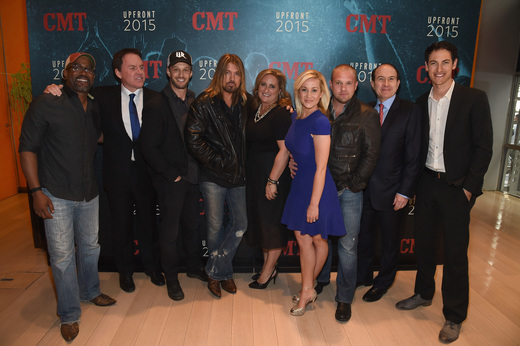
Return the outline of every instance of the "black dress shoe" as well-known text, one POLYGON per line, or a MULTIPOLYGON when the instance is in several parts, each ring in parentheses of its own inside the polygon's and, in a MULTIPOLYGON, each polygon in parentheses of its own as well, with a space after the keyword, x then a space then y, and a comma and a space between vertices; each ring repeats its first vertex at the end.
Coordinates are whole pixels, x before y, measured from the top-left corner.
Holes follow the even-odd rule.
POLYGON ((185 297, 182 289, 178 280, 176 279, 170 280, 166 279, 166 283, 168 295, 172 300, 177 301, 181 300, 185 297))
POLYGON ((347 303, 338 302, 337 308, 335 313, 335 317, 337 321, 341 323, 345 323, 349 321, 351 317, 351 304, 347 303))
POLYGON ((380 300, 387 291, 386 289, 380 289, 372 287, 364 294, 362 299, 367 302, 374 302, 380 300))
POLYGON ((202 269, 195 271, 187 272, 187 276, 191 278, 195 278, 200 280, 204 282, 208 282, 208 276, 204 269, 202 269))
POLYGON ((220 281, 212 279, 212 278, 208 276, 208 288, 211 294, 217 298, 221 298, 221 292, 220 285, 220 281))
POLYGON ((423 299, 419 293, 417 293, 412 296, 397 303, 396 304, 396 308, 400 310, 411 310, 416 308, 420 306, 429 306, 433 303, 431 299, 423 299))
POLYGON ((329 285, 330 283, 330 281, 324 282, 320 282, 318 281, 315 287, 317 294, 321 294, 323 290, 324 287, 329 285))
POLYGON ((165 285, 165 281, 164 277, 162 273, 158 271, 153 271, 155 272, 147 272, 146 275, 150 277, 152 283, 157 286, 163 286, 165 285))
POLYGON ((129 293, 135 291, 135 285, 133 280, 132 275, 128 275, 120 274, 119 279, 120 286, 122 290, 129 293))

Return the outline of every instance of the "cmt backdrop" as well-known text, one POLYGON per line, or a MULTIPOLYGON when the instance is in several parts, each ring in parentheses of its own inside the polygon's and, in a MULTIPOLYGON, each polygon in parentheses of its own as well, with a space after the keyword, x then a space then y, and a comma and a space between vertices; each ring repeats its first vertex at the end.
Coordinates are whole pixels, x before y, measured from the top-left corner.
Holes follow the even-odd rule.
MULTIPOLYGON (((373 0, 369 1, 353 0, 342 1, 334 0, 267 0, 261 1, 243 0, 197 1, 131 0, 127 1, 95 0, 76 2, 65 0, 27 0, 27 8, 33 93, 38 96, 49 83, 60 83, 66 57, 72 52, 83 51, 91 53, 97 61, 95 85, 116 84, 111 67, 112 54, 123 48, 132 47, 142 50, 147 75, 146 86, 159 91, 167 84, 165 69, 168 53, 181 48, 191 54, 194 63, 193 76, 190 86, 197 94, 207 87, 213 75, 217 60, 223 53, 235 53, 243 59, 246 70, 245 82, 250 92, 259 71, 271 67, 281 69, 287 77, 291 95, 295 77, 304 70, 312 68, 321 71, 328 80, 334 66, 345 63, 354 67, 358 73, 359 85, 358 98, 367 102, 375 99, 369 83, 372 70, 382 63, 389 62, 395 65, 401 72, 401 86, 399 95, 403 98, 413 100, 430 88, 424 65, 424 49, 434 41, 449 40, 459 48, 457 83, 470 84, 479 19, 481 0, 454 1, 450 0, 373 0)), ((403 258, 413 252, 412 232, 409 224, 403 236, 403 258)), ((410 214, 413 214, 413 204, 409 204, 410 214)))

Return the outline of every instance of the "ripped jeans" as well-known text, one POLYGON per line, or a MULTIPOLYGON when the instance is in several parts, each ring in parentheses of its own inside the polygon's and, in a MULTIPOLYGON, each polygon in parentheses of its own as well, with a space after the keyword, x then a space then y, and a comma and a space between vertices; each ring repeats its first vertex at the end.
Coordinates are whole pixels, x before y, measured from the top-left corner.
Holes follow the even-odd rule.
POLYGON ((246 193, 245 186, 229 188, 225 188, 211 182, 200 182, 200 189, 204 199, 204 206, 207 225, 207 242, 209 257, 205 268, 208 275, 215 280, 224 280, 233 278, 233 267, 232 262, 237 249, 247 228, 246 197, 246 193), (223 224, 225 203, 227 203, 229 211, 229 221, 225 227, 223 224))

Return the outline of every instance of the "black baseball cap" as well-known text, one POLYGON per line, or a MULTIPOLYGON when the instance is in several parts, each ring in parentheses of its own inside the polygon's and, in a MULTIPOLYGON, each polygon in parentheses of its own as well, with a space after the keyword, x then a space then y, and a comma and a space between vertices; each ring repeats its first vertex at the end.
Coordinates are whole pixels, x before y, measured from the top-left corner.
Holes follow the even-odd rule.
POLYGON ((174 65, 179 62, 182 62, 192 66, 192 59, 190 55, 186 52, 181 50, 179 50, 169 54, 168 59, 168 63, 167 67, 169 68, 170 66, 174 65))

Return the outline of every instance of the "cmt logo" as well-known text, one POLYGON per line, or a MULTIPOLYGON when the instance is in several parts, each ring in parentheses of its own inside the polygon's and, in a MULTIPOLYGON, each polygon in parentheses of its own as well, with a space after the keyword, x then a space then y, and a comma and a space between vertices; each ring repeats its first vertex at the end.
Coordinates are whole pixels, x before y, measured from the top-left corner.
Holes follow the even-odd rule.
POLYGON ((212 12, 195 12, 192 17, 192 24, 194 29, 199 31, 202 30, 220 30, 218 31, 226 30, 231 31, 235 30, 233 24, 233 20, 238 17, 238 12, 217 12, 216 14, 212 12), (224 29, 224 24, 226 24, 227 29, 224 29))
POLYGON ((269 64, 269 68, 274 68, 281 69, 288 79, 296 79, 299 74, 300 74, 299 69, 303 67, 303 71, 308 70, 313 68, 313 63, 311 62, 296 62, 292 63, 292 67, 289 62, 272 62, 269 64))
POLYGON ((383 34, 387 34, 386 28, 387 22, 391 21, 391 15, 373 15, 368 19, 367 15, 349 14, 346 19, 346 28, 348 32, 377 33, 376 28, 376 22, 380 21, 381 25, 381 30, 379 33, 383 34))
POLYGON ((84 31, 83 20, 86 19, 87 15, 84 11, 80 13, 48 13, 44 15, 43 20, 44 29, 48 31, 84 31))

